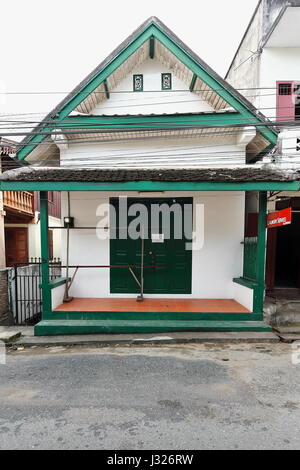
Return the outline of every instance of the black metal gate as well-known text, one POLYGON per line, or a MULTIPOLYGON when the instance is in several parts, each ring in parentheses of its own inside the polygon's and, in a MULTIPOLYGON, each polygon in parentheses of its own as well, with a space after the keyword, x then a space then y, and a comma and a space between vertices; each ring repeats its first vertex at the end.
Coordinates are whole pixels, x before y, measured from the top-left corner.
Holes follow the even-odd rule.
MULTIPOLYGON (((9 289, 10 309, 14 317, 15 323, 19 325, 32 325, 40 321, 41 315, 42 299, 40 285, 42 281, 41 276, 41 258, 32 258, 25 263, 24 262, 14 264, 9 273, 9 289)), ((55 258, 48 263, 50 264, 49 275, 51 280, 61 276, 60 259, 55 258)))

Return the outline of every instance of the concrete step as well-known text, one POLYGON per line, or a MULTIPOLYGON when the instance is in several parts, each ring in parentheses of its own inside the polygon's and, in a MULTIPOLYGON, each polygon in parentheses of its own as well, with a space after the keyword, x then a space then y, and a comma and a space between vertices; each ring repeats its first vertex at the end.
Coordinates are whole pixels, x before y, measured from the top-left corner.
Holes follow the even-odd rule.
POLYGON ((295 324, 291 325, 286 325, 288 326, 283 325, 276 328, 277 331, 283 334, 299 334, 300 336, 300 324, 295 324))
POLYGON ((21 336, 21 332, 17 330, 12 329, 8 327, 0 327, 0 341, 6 343, 10 343, 14 341, 21 336))
POLYGON ((266 322, 274 326, 278 326, 279 327, 284 326, 295 325, 300 324, 300 300, 282 299, 273 299, 267 298, 264 307, 264 318, 266 322))
POLYGON ((292 343, 296 341, 300 341, 300 334, 285 334, 279 333, 279 337, 282 342, 288 343, 292 343))
POLYGON ((154 333, 182 331, 220 331, 224 332, 243 331, 263 332, 272 331, 271 327, 260 321, 215 321, 211 320, 181 321, 155 320, 84 320, 57 320, 43 320, 35 326, 35 335, 39 336, 46 335, 84 334, 107 333, 154 333))
POLYGON ((207 332, 209 331, 201 332, 196 331, 192 332, 174 332, 155 335, 156 334, 97 334, 45 336, 23 336, 13 343, 17 347, 33 347, 78 346, 107 346, 130 345, 160 345, 181 344, 218 343, 225 344, 248 343, 274 343, 280 341, 279 336, 271 332, 244 332, 207 332))

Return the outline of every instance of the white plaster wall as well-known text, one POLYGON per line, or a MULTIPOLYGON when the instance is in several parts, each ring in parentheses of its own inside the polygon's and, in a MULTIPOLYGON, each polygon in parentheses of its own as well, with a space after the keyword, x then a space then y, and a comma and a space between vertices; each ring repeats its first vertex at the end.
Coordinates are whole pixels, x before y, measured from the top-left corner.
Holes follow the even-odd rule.
MULTIPOLYGON (((287 48, 265 48, 261 58, 260 83, 260 87, 272 88, 269 90, 261 90, 261 96, 259 102, 259 107, 266 116, 272 119, 276 120, 276 81, 300 81, 300 48, 287 48)), ((300 167, 300 152, 296 150, 296 141, 300 136, 300 128, 295 128, 287 130, 281 127, 281 132, 279 140, 281 150, 280 155, 276 158, 275 163, 279 165, 290 167, 300 167)))
POLYGON ((234 287, 234 299, 239 303, 249 310, 251 313, 253 310, 253 297, 254 293, 253 289, 243 286, 239 284, 233 283, 234 287))
MULTIPOLYGON (((40 223, 28 225, 29 234, 29 257, 41 257, 40 240, 40 223)), ((57 258, 61 257, 61 230, 53 230, 53 256, 57 258)), ((48 223, 49 221, 49 228, 62 225, 60 219, 49 216, 48 223)))
POLYGON ((61 164, 65 166, 69 165, 108 167, 169 168, 182 167, 186 168, 195 167, 221 167, 245 165, 245 144, 237 145, 237 135, 221 137, 216 136, 203 138, 196 137, 188 138, 160 138, 139 140, 132 142, 106 142, 94 144, 83 144, 69 145, 69 149, 61 151, 61 164))
POLYGON ((51 290, 52 306, 52 310, 53 310, 63 303, 63 301, 65 290, 65 285, 60 285, 62 286, 55 287, 55 288, 51 290))
MULTIPOLYGON (((242 276, 242 259, 243 251, 242 244, 244 229, 244 193, 240 192, 165 192, 162 196, 169 197, 194 197, 194 210, 196 203, 204 204, 204 245, 201 250, 193 252, 192 273, 192 295, 149 295, 149 297, 184 298, 234 298, 235 293, 232 278, 242 276)), ((109 265, 109 240, 99 240, 94 229, 88 230, 75 230, 70 230, 70 265, 109 265)), ((135 297, 135 295, 127 295, 109 294, 109 269, 95 269, 80 269, 77 274, 70 290, 70 295, 76 297, 135 297)), ((96 226, 100 219, 96 214, 97 206, 103 202, 108 202, 110 196, 115 197, 121 193, 88 192, 71 192, 71 214, 75 219, 75 226, 96 226)), ((66 230, 62 235, 62 261, 64 265, 66 258, 66 230)), ((66 216, 66 194, 62 193, 62 214, 66 216)), ((138 192, 122 193, 122 195, 139 198, 138 192)), ((200 225, 202 220, 196 219, 193 223, 200 225)), ((163 194, 151 193, 154 198, 163 194)), ((145 192, 141 195, 145 198, 145 192)))
POLYGON ((138 114, 185 113, 192 112, 213 111, 213 108, 194 93, 189 92, 189 86, 177 78, 173 72, 165 68, 155 59, 149 59, 142 64, 134 69, 117 87, 113 89, 109 99, 97 105, 90 113, 96 115, 102 114, 107 115, 120 114, 118 115, 133 114, 138 114), (133 88, 133 74, 143 74, 144 83, 144 92, 132 92, 133 88), (161 73, 172 73, 172 91, 167 90, 161 91, 161 73))

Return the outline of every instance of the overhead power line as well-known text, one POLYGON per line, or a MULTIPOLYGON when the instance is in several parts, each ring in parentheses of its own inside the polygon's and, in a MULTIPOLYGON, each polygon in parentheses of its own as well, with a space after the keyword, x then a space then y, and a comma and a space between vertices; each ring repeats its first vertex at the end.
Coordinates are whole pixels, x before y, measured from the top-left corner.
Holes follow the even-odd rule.
MULTIPOLYGON (((71 91, 51 91, 47 90, 45 91, 16 91, 0 92, 0 95, 40 95, 47 94, 45 95, 62 94, 69 94, 71 91)), ((237 91, 243 91, 266 90, 273 90, 278 88, 276 87, 245 87, 241 88, 233 88, 237 91)), ((186 91, 191 91, 187 88, 186 90, 179 89, 167 90, 143 90, 143 93, 151 93, 155 92, 164 93, 176 93, 186 91)), ((217 88, 213 89, 209 88, 205 89, 198 89, 194 88, 192 92, 211 92, 213 93, 219 91, 224 91, 224 88, 217 88)), ((105 90, 96 90, 91 92, 89 91, 86 92, 82 91, 76 92, 76 96, 77 95, 81 94, 88 95, 92 93, 101 94, 106 94, 105 90)), ((110 94, 135 93, 137 93, 133 90, 122 90, 116 91, 110 90, 110 94)))
MULTIPOLYGON (((136 149, 126 149, 128 150, 125 154, 123 150, 119 149, 112 152, 89 156, 89 159, 75 156, 86 152, 76 152, 72 155, 67 155, 67 158, 61 158, 59 163, 63 166, 78 164, 84 167, 93 166, 94 162, 97 162, 96 167, 101 163, 106 163, 113 166, 116 159, 123 158, 126 162, 126 159, 135 157, 141 164, 146 157, 148 162, 152 162, 155 160, 163 161, 165 159, 177 159, 183 161, 186 159, 199 158, 204 161, 206 156, 211 161, 212 157, 216 156, 223 159, 231 159, 239 155, 244 156, 245 152, 242 150, 216 150, 205 152, 191 152, 191 150, 204 150, 224 146, 222 145, 215 145, 188 147, 182 147, 177 149, 173 147, 169 147, 164 149, 147 151, 143 150, 139 151, 136 149), (186 153, 180 154, 177 152, 186 150, 186 153), (134 150, 133 154, 130 150, 134 150)), ((32 166, 47 166, 52 163, 57 164, 59 160, 57 159, 49 159, 43 160, 39 159, 31 163, 32 166)), ((283 155, 288 156, 298 156, 300 159, 300 152, 290 152, 283 155)), ((11 167, 15 166, 15 161, 7 163, 11 167)), ((257 152, 254 150, 246 152, 250 155, 257 152)), ((295 150, 295 147, 289 147, 284 150, 295 150)), ((119 165, 124 164, 124 163, 119 163, 119 165)))
MULTIPOLYGON (((106 115, 100 116, 96 115, 82 116, 76 116, 72 116, 62 119, 57 120, 35 121, 29 121, 23 120, 19 121, 13 120, 4 120, 0 119, 0 129, 12 130, 25 129, 30 129, 37 125, 50 126, 54 128, 60 128, 60 125, 64 125, 65 130, 75 128, 82 129, 83 124, 87 128, 94 127, 98 125, 108 126, 109 124, 101 122, 105 119, 115 119, 116 115, 106 115), (69 118, 76 117, 76 122, 71 123, 69 118), (92 122, 87 122, 87 117, 94 118, 92 122), (11 124, 11 126, 7 126, 6 123, 11 124), (96 121, 98 117, 99 121, 96 121)), ((230 116, 230 117, 226 113, 214 114, 214 116, 218 116, 221 121, 225 114, 227 121, 235 121, 243 119, 240 115, 230 116)), ((193 118, 193 114, 185 113, 190 118, 185 121, 181 120, 175 121, 173 118, 172 121, 165 121, 166 123, 173 122, 177 123, 180 122, 194 122, 193 118)), ((277 119, 277 115, 274 115, 266 117, 265 125, 273 125, 273 121, 269 121, 272 119, 277 119)), ((256 123, 258 117, 254 116, 250 118, 244 117, 245 121, 245 126, 251 124, 253 119, 256 123)), ((280 116, 281 120, 292 117, 289 114, 280 116)), ((135 115, 130 117, 134 118, 147 118, 148 116, 135 115)), ((127 115, 117 115, 120 119, 128 117, 127 115)), ((214 125, 208 118, 207 124, 210 124, 212 128, 214 125)), ((152 122, 156 124, 155 117, 152 115, 152 122)), ((280 109, 290 109, 290 107, 284 107, 280 109)), ((300 127, 300 120, 295 120, 296 123, 298 121, 300 127)), ((156 115, 157 119, 160 115, 156 115)), ((270 109, 277 109, 275 108, 267 108, 270 109)), ((145 121, 144 124, 149 123, 145 121)))
MULTIPOLYGON (((237 123, 231 122, 227 124, 218 124, 209 122, 206 124, 199 124, 191 119, 183 121, 182 120, 174 121, 164 121, 164 123, 158 122, 152 121, 152 124, 160 124, 160 126, 154 129, 157 131, 162 130, 164 131, 169 130, 173 124, 178 124, 175 130, 182 129, 187 129, 226 128, 230 127, 243 128, 247 126, 258 127, 274 127, 272 126, 281 127, 292 127, 299 126, 299 121, 275 121, 269 122, 267 121, 253 122, 249 119, 245 118, 245 123, 237 123), (169 126, 165 127, 164 126, 169 124, 169 126), (181 123, 182 127, 179 127, 181 123)), ((119 132, 124 132, 141 130, 142 131, 147 129, 143 127, 143 123, 138 122, 134 122, 118 124, 126 127, 119 129, 115 127, 111 128, 107 127, 112 124, 104 124, 98 123, 93 125, 103 126, 102 128, 92 129, 85 129, 80 133, 89 134, 101 133, 116 130, 119 132), (132 128, 133 125, 137 127, 132 128)), ((34 130, 30 132, 14 132, 10 133, 6 132, 2 133, 2 137, 33 136, 49 136, 49 131, 42 131, 34 130)), ((73 126, 66 127, 68 135, 77 134, 80 129, 79 123, 76 131, 73 126)), ((64 132, 55 130, 55 127, 59 127, 57 122, 56 126, 52 123, 54 130, 51 130, 51 135, 60 135, 64 132)))

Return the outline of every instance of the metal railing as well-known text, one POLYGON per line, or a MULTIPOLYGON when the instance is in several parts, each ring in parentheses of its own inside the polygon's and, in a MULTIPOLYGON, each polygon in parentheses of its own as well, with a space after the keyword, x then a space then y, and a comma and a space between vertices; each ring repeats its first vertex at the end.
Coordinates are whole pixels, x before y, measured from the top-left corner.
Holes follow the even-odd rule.
MULTIPOLYGON (((34 324, 40 321, 42 308, 42 296, 40 287, 39 287, 42 281, 41 276, 41 258, 32 258, 29 260, 13 264, 15 265, 9 270, 8 278, 10 309, 12 313, 16 324, 21 325, 27 325, 34 324)), ((60 260, 59 258, 55 258, 49 262, 49 275, 51 280, 61 276, 60 260)))

